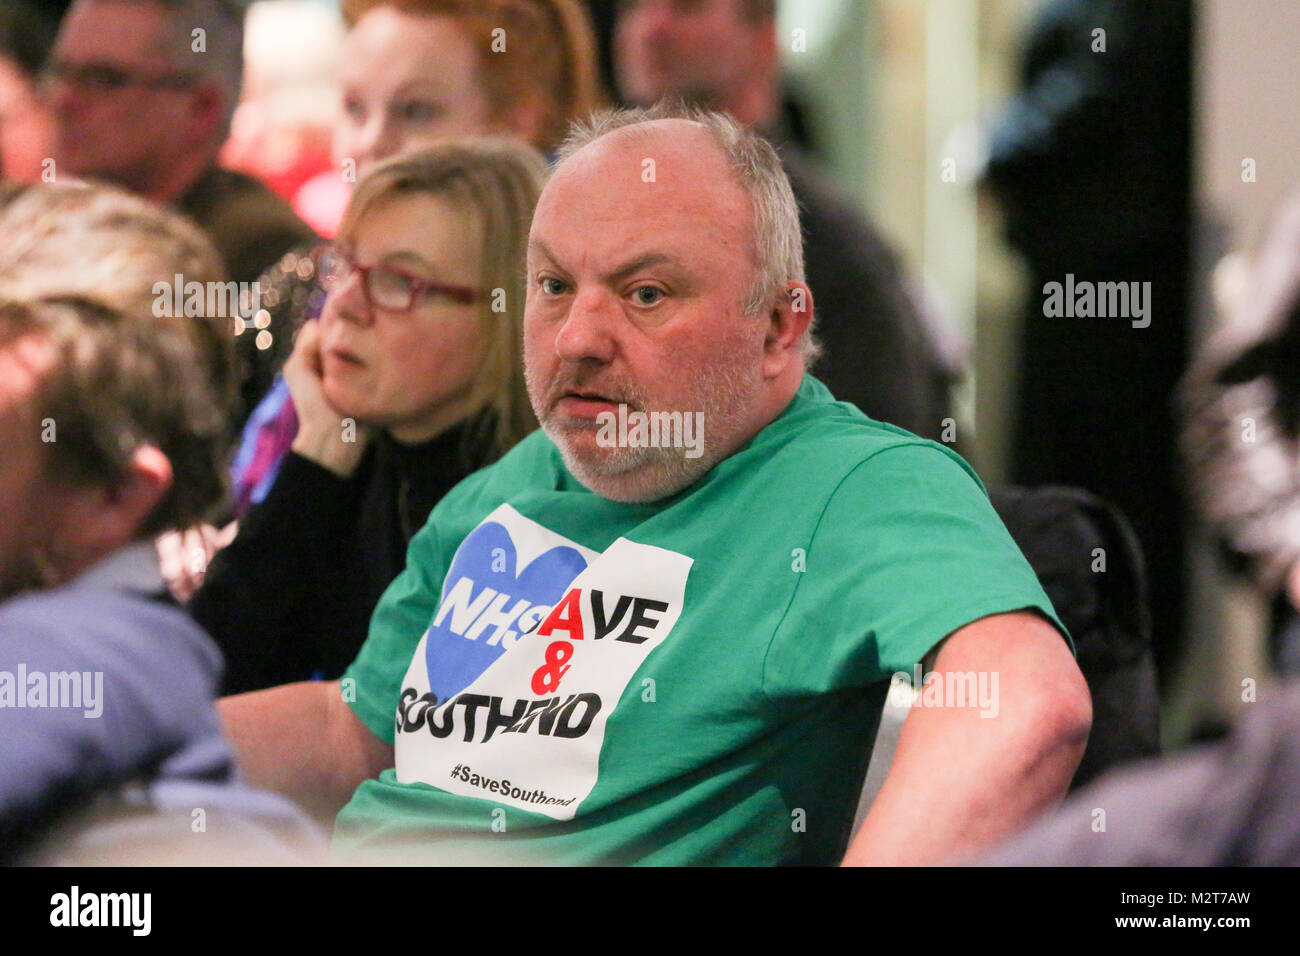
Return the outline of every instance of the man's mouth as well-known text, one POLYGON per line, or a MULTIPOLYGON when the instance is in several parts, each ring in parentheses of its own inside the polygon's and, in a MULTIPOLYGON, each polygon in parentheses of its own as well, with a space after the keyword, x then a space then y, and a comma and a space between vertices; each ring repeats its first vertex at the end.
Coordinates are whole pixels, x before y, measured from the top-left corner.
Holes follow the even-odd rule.
POLYGON ((599 415, 607 413, 616 413, 619 404, 629 404, 622 399, 611 396, 593 390, 579 389, 563 392, 556 404, 557 410, 572 418, 596 420, 599 415))

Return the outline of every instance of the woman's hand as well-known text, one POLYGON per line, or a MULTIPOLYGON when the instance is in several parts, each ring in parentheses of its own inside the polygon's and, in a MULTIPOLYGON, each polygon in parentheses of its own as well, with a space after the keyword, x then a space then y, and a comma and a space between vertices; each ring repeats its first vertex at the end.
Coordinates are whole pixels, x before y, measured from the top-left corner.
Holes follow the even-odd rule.
POLYGON ((202 584, 206 569, 215 553, 231 542, 237 533, 237 524, 232 522, 220 531, 209 524, 201 524, 183 531, 170 531, 159 536, 155 541, 160 560, 160 569, 172 594, 178 602, 185 605, 202 584))
POLYGON ((350 477, 362 459, 370 437, 368 429, 339 415, 329 403, 323 391, 319 323, 313 320, 304 324, 298 334, 293 351, 282 371, 290 391, 299 420, 299 429, 292 446, 293 451, 344 478, 350 477))

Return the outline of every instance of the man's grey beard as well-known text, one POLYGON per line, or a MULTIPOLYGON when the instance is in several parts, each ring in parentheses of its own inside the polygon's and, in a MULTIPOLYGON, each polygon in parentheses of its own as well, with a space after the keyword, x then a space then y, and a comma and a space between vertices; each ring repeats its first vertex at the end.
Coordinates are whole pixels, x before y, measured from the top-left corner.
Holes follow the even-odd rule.
MULTIPOLYGON (((723 360, 707 366, 699 377, 702 387, 697 396, 697 409, 652 409, 635 384, 621 388, 622 396, 633 409, 648 413, 656 411, 680 411, 683 416, 703 412, 702 454, 696 458, 687 458, 682 447, 625 447, 603 448, 598 456, 580 456, 573 451, 565 430, 557 427, 548 407, 535 408, 542 429, 558 448, 569 471, 582 485, 601 497, 624 503, 644 503, 667 498, 692 485, 710 471, 722 458, 726 444, 742 427, 759 383, 750 381, 733 363, 723 360)), ((574 431, 593 432, 597 429, 585 427, 574 431)), ((530 382, 530 394, 540 383, 530 382)))
POLYGON ((620 447, 603 449, 600 461, 591 461, 576 454, 565 439, 565 433, 548 422, 541 426, 559 449, 567 468, 582 485, 602 497, 624 503, 645 503, 666 498, 691 485, 715 464, 707 449, 700 458, 685 458, 684 449, 667 447, 620 447))

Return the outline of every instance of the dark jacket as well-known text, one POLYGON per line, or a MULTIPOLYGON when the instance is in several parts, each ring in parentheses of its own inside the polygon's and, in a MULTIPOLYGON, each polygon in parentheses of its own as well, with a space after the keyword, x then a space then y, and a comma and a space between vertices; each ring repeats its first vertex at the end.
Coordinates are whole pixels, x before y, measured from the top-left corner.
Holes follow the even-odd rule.
POLYGON ((1106 776, 980 859, 980 864, 993 866, 1222 867, 1300 865, 1300 765, 1300 683, 1261 686, 1259 701, 1241 707, 1242 717, 1229 737, 1216 745, 1198 748, 1176 758, 1140 763, 1106 776))
POLYGON ((252 282, 291 248, 318 241, 310 227, 298 217, 290 205, 260 182, 244 174, 213 166, 175 204, 178 209, 196 222, 210 237, 223 259, 230 279, 239 282, 252 282))
POLYGON ((73 582, 53 590, 28 592, 0 604, 0 862, 11 863, 47 842, 53 825, 63 826, 95 804, 101 814, 126 811, 138 820, 144 812, 183 812, 182 833, 189 834, 191 808, 219 809, 228 823, 284 825, 298 832, 304 821, 280 798, 246 788, 240 781, 213 704, 220 673, 220 658, 209 639, 163 590, 152 541, 127 547, 73 582))
POLYGON ((959 376, 959 369, 945 360, 917 310, 898 257, 855 206, 795 150, 783 148, 782 159, 799 207, 804 238, 806 278, 813 295, 815 331, 823 346, 823 357, 809 370, 824 382, 837 399, 851 402, 869 416, 935 440, 941 438, 944 418, 950 414, 949 388, 959 376))
POLYGON ((1169 248, 1184 250, 1188 225, 1191 62, 1194 7, 1188 0, 1045 0, 1034 13, 1022 59, 1019 91, 1004 109, 992 133, 985 176, 1001 202, 1008 242, 1026 256, 1036 275, 1083 274, 1116 262, 1147 257, 1169 248))

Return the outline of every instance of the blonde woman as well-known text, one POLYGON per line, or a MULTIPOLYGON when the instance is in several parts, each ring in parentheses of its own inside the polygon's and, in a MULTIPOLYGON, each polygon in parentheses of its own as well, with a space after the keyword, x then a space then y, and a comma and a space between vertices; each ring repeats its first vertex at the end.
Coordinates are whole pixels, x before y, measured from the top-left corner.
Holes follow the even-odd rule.
MULTIPOLYGON (((334 133, 335 168, 316 184, 327 190, 344 191, 379 161, 417 151, 448 136, 495 135, 525 141, 547 154, 558 145, 570 120, 586 117, 601 101, 594 37, 580 0, 345 0, 341 8, 346 28, 340 70, 341 109, 334 133)), ((263 497, 275 479, 277 463, 291 441, 295 424, 284 383, 275 378, 304 319, 318 315, 322 298, 305 248, 286 255, 259 280, 265 312, 237 338, 244 368, 240 422, 248 419, 245 441, 233 469, 236 518, 263 497)), ((342 208, 343 200, 326 204, 342 208)))
POLYGON ((233 542, 216 556, 189 608, 213 635, 227 656, 227 694, 313 677, 337 678, 365 639, 371 612, 383 591, 404 566, 406 545, 441 497, 469 473, 493 461, 535 426, 522 377, 523 251, 544 168, 542 156, 528 146, 506 140, 447 140, 434 149, 379 164, 359 182, 332 250, 318 257, 328 293, 320 320, 304 326, 284 371, 300 421, 297 435, 267 498, 246 515, 233 542))

